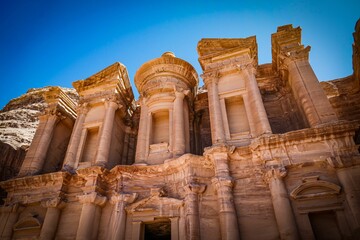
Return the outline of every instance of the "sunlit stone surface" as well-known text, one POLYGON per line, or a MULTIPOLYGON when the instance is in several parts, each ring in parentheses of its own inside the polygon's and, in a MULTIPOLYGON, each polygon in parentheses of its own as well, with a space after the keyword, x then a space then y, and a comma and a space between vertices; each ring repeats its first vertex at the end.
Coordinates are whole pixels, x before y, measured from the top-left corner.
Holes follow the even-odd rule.
POLYGON ((256 37, 232 39, 201 39, 197 47, 204 86, 199 88, 199 75, 189 63, 169 51, 143 64, 135 74, 135 84, 140 94, 139 100, 135 101, 125 65, 117 62, 90 77, 73 83, 80 99, 76 103, 59 87, 48 88, 43 94, 46 104, 33 139, 21 166, 17 177, 1 182, 0 186, 7 194, 0 209, 0 239, 113 239, 170 239, 174 240, 197 239, 360 239, 360 101, 359 66, 360 22, 355 27, 353 51, 353 75, 320 84, 309 62, 310 47, 301 44, 301 28, 288 25, 279 27, 272 37, 272 63, 258 65, 256 37))

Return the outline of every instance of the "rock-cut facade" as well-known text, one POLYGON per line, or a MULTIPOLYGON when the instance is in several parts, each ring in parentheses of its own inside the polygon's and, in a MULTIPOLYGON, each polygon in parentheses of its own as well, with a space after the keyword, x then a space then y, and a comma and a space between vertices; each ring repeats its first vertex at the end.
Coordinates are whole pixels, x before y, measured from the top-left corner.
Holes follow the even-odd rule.
POLYGON ((353 75, 326 82, 319 82, 309 62, 310 47, 301 44, 301 28, 290 25, 281 26, 271 35, 272 51, 272 63, 259 65, 256 37, 223 39, 201 39, 197 47, 204 86, 199 88, 199 76, 193 66, 169 52, 143 64, 136 73, 134 81, 141 97, 135 101, 126 67, 117 62, 84 80, 72 83, 80 98, 76 103, 61 88, 51 87, 44 92, 46 108, 39 117, 39 125, 17 176, 0 183, 6 195, 0 208, 0 239, 75 239, 79 240, 104 239, 169 239, 173 240, 198 239, 214 240, 219 239, 355 239, 360 237, 360 131, 360 21, 355 26, 353 50, 353 75))

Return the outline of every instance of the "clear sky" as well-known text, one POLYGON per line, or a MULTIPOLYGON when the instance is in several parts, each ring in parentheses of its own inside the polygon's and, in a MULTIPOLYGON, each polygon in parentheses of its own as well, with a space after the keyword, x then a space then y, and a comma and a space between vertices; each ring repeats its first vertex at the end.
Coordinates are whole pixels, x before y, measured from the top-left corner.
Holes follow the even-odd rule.
MULTIPOLYGON (((236 1, 218 0, 149 1, 63 0, 1 0, 0 5, 0 109, 11 99, 24 93, 30 88, 49 86, 71 87, 73 81, 84 79, 117 61, 122 63, 127 67, 132 83, 136 70, 146 61, 160 56, 164 51, 171 51, 194 66, 200 75, 201 71, 196 50, 197 43, 202 38, 241 38, 256 35, 258 46, 260 64, 271 62, 271 33, 275 33, 278 26, 290 24, 302 27, 303 44, 312 46, 310 61, 320 81, 344 77, 352 74, 352 49, 354 26, 360 15, 360 0, 354 0, 317 0, 277 1, 273 0, 261 1, 252 0, 246 1, 240 0, 236 1)), ((136 99, 138 94, 134 84, 132 84, 136 99)))

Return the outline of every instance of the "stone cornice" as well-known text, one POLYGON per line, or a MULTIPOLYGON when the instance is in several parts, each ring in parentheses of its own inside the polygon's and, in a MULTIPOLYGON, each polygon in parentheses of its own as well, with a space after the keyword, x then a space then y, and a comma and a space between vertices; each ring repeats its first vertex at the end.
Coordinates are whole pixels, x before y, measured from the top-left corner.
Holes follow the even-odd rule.
POLYGON ((73 82, 74 87, 80 95, 80 103, 89 102, 94 102, 101 101, 106 98, 117 98, 122 104, 126 105, 128 109, 135 110, 136 106, 135 107, 134 97, 126 68, 123 64, 117 62, 112 65, 106 68, 86 79, 73 82), (98 91, 99 88, 102 91, 98 91))
POLYGON ((334 138, 341 136, 346 136, 350 133, 355 134, 355 132, 359 127, 359 123, 355 121, 351 122, 343 121, 338 121, 340 122, 325 125, 314 128, 309 128, 293 131, 287 133, 281 134, 274 134, 262 136, 253 140, 250 147, 254 152, 258 147, 265 148, 275 148, 279 146, 279 144, 289 144, 293 141, 305 140, 309 142, 315 142, 321 140, 321 141, 334 138), (321 137, 321 139, 318 138, 321 137))
POLYGON ((8 192, 18 191, 20 190, 24 190, 28 191, 29 189, 36 188, 40 188, 50 186, 62 186, 63 184, 67 184, 71 176, 69 173, 65 172, 56 172, 52 173, 44 174, 40 175, 23 177, 21 178, 17 178, 1 182, 0 181, 0 186, 8 192))
POLYGON ((41 201, 44 199, 48 199, 60 197, 63 195, 63 190, 64 186, 68 185, 71 178, 71 174, 64 172, 55 172, 57 173, 52 173, 26 177, 13 179, 4 182, 0 182, 0 186, 8 193, 6 200, 6 204, 19 203, 24 204, 28 204, 41 201))
POLYGON ((92 167, 80 169, 76 171, 79 177, 80 177, 85 180, 85 185, 81 187, 84 193, 99 192, 97 193, 104 194, 106 189, 106 185, 104 182, 104 178, 105 176, 108 172, 108 170, 98 166, 94 166, 92 167))
POLYGON ((271 38, 272 40, 272 60, 273 68, 276 72, 284 67, 284 63, 285 59, 294 60, 307 60, 309 56, 310 48, 309 46, 305 47, 301 43, 301 27, 294 28, 291 24, 287 25, 278 27, 277 32, 273 34, 271 38))
POLYGON ((169 160, 164 163, 160 165, 151 165, 147 166, 135 165, 128 166, 124 165, 119 165, 113 168, 110 172, 109 177, 114 177, 118 175, 137 176, 145 176, 149 177, 154 176, 167 176, 178 172, 189 167, 198 167, 207 170, 213 171, 214 167, 212 161, 204 157, 190 154, 186 154, 176 159, 169 160))
POLYGON ((62 91, 60 87, 50 87, 49 90, 43 93, 43 96, 47 105, 45 112, 59 112, 64 115, 74 119, 77 117, 76 110, 76 103, 63 91, 62 91))
POLYGON ((240 38, 218 39, 202 39, 198 44, 197 49, 199 57, 199 61, 201 66, 203 70, 225 67, 229 65, 229 61, 233 61, 240 62, 251 60, 256 67, 257 63, 257 49, 256 36, 245 38, 240 38))

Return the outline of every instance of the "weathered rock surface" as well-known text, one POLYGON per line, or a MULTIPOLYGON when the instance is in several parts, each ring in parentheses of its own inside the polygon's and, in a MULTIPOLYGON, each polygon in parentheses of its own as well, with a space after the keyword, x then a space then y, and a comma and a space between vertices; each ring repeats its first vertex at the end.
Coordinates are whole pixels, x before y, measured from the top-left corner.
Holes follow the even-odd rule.
MULTIPOLYGON (((0 112, 0 151, 1 155, 0 160, 0 181, 2 181, 16 176, 23 161, 26 152, 33 138, 38 125, 38 115, 46 108, 43 94, 50 89, 47 87, 43 88, 36 88, 30 89, 24 94, 10 101, 0 112)), ((71 88, 61 88, 67 94, 75 101, 77 101, 78 96, 75 90, 71 88)))

